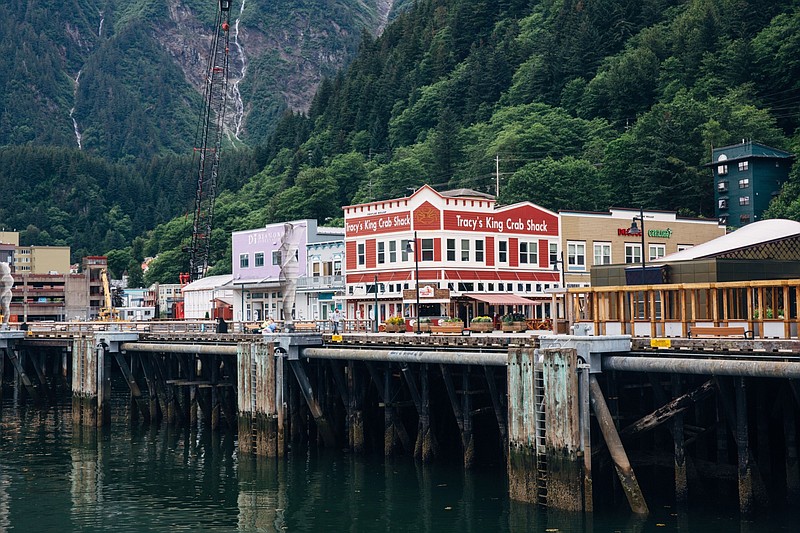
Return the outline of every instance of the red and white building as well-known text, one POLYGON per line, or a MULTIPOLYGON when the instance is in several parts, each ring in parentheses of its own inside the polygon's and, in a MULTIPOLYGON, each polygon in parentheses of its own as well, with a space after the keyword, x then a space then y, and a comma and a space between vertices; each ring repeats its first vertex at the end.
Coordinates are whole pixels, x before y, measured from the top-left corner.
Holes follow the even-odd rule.
POLYGON ((408 197, 345 207, 345 311, 348 318, 374 319, 376 302, 381 322, 391 316, 458 316, 468 323, 472 316, 502 314, 514 310, 532 317, 548 316, 552 296, 545 291, 561 285, 560 274, 556 261, 560 256, 560 215, 528 202, 497 207, 494 197, 466 189, 439 193, 426 185, 408 197), (416 307, 416 269, 419 273, 419 311, 416 307))

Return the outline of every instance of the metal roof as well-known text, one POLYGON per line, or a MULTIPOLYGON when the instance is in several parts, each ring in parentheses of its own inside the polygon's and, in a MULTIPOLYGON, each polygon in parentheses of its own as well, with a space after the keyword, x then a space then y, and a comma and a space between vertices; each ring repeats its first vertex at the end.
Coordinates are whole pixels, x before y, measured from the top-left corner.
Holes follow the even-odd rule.
POLYGON ((226 275, 209 276, 200 279, 188 284, 182 288, 182 292, 214 289, 218 288, 232 280, 232 274, 228 274, 226 275))
POLYGON ((784 219, 768 219, 748 224, 737 230, 712 240, 652 261, 653 263, 687 261, 699 259, 711 258, 732 252, 776 241, 800 236, 800 222, 784 219))

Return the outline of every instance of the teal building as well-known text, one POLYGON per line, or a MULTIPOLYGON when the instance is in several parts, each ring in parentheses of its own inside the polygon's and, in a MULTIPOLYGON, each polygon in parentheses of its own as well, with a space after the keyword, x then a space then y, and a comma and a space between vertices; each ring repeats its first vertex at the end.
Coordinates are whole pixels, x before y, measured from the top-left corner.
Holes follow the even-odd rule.
POLYGON ((789 172, 795 156, 787 152, 750 141, 739 144, 712 149, 712 161, 704 166, 712 168, 714 178, 716 213, 720 224, 736 228, 759 220, 771 201, 779 192, 783 183, 788 179, 789 172))

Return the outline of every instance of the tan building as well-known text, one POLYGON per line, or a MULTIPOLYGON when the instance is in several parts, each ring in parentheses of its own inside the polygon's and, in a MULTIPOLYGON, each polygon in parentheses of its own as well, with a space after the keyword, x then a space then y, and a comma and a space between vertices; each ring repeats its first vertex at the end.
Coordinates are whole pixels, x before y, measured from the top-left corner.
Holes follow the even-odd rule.
POLYGON ((15 246, 19 246, 19 233, 15 231, 0 231, 0 244, 11 244, 15 246))
POLYGON ((15 263, 18 272, 29 272, 35 274, 68 274, 70 271, 70 247, 66 246, 31 246, 29 247, 18 247, 15 256, 15 263), (30 261, 24 265, 19 264, 20 259, 29 259, 30 261), (20 269, 20 266, 30 267, 28 270, 20 269))
POLYGON ((684 218, 671 211, 645 211, 641 214, 639 209, 613 208, 608 212, 560 211, 561 227, 561 246, 564 264, 558 266, 564 270, 567 287, 590 286, 590 272, 593 265, 624 264, 642 264, 642 235, 630 233, 635 218, 638 229, 642 228, 640 217, 644 219, 644 241, 646 265, 661 257, 712 240, 725 234, 725 227, 715 219, 684 218))
POLYGON ((0 231, 0 245, 4 251, 0 255, 0 260, 11 263, 12 273, 25 274, 70 274, 70 248, 66 246, 19 246, 19 232, 13 231, 0 231))

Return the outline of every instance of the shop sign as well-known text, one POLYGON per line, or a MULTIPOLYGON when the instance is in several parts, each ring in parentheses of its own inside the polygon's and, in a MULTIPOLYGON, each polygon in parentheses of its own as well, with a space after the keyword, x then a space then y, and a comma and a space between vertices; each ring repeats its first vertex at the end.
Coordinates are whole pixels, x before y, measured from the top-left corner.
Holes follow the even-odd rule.
POLYGON ((397 214, 388 214, 357 218, 345 221, 345 230, 348 237, 373 234, 378 234, 403 231, 408 231, 411 227, 411 217, 409 212, 397 214))
POLYGON ((537 234, 556 235, 558 231, 557 217, 541 211, 530 206, 522 208, 509 209, 505 212, 479 213, 452 211, 444 211, 444 229, 448 230, 492 233, 537 234))
MULTIPOLYGON (((651 229, 647 231, 647 236, 653 238, 662 238, 666 239, 671 238, 673 231, 669 228, 664 229, 651 229)), ((629 228, 618 228, 618 236, 627 236, 640 237, 640 235, 632 235, 629 228)))

